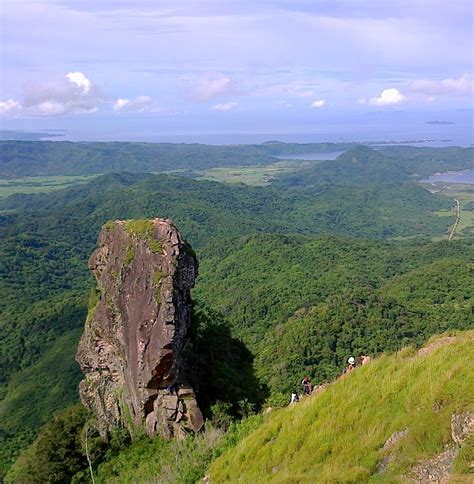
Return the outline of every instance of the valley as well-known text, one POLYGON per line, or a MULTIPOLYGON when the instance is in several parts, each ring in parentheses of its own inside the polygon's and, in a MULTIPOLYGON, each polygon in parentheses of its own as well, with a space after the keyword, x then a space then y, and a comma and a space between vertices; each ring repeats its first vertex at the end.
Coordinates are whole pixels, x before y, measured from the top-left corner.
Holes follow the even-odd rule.
MULTIPOLYGON (((0 310, 2 315, 0 432, 3 472, 10 483, 32 464, 47 480, 49 458, 39 456, 48 447, 48 425, 65 426, 62 415, 68 415, 81 429, 85 418, 77 404, 81 373, 73 358, 88 309, 88 295, 95 283, 86 267, 101 228, 111 220, 171 218, 194 250, 201 266, 193 291, 192 378, 197 400, 209 425, 217 427, 212 446, 205 443, 210 434, 186 441, 192 455, 202 455, 203 467, 197 466, 196 457, 186 461, 190 475, 203 476, 212 460, 263 423, 262 408, 286 405, 289 394, 305 373, 319 384, 332 381, 341 372, 348 355, 364 351, 375 357, 396 352, 407 345, 422 346, 431 335, 472 329, 472 266, 474 259, 470 218, 473 192, 470 185, 420 185, 412 174, 438 170, 440 166, 460 168, 471 162, 472 150, 448 149, 451 158, 430 149, 387 147, 389 154, 358 145, 332 161, 273 161, 247 165, 199 167, 165 173, 127 172, 86 175, 54 175, 4 180, 5 194, 0 200, 0 310), (460 199, 461 217, 454 239, 448 242, 447 235, 453 224, 453 198, 460 199)), ((137 459, 137 467, 150 452, 161 456, 154 473, 177 451, 184 464, 188 452, 157 439, 130 442, 125 435, 108 455, 97 440, 96 471, 107 482, 113 465, 126 477, 128 459, 137 459)), ((87 482, 79 450, 75 477, 87 482)), ((27 171, 27 165, 16 162, 18 171, 27 171)), ((240 158, 251 149, 231 155, 240 158)))

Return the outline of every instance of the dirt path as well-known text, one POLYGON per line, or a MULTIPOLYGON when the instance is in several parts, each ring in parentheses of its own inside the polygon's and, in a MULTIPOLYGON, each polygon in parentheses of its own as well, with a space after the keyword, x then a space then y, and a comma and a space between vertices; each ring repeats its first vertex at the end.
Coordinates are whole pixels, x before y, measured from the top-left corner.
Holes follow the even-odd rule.
POLYGON ((455 234, 456 230, 457 227, 460 221, 460 204, 459 200, 455 199, 456 205, 456 216, 454 224, 449 235, 448 240, 452 240, 455 234))

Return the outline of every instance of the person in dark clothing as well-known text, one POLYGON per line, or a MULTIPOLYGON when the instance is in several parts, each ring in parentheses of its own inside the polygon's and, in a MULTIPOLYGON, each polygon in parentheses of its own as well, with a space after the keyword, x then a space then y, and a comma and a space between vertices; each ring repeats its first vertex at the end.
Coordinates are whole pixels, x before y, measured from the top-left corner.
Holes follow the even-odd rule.
POLYGON ((311 394, 313 389, 313 387, 311 381, 308 376, 305 376, 301 383, 303 388, 303 393, 306 395, 311 394))

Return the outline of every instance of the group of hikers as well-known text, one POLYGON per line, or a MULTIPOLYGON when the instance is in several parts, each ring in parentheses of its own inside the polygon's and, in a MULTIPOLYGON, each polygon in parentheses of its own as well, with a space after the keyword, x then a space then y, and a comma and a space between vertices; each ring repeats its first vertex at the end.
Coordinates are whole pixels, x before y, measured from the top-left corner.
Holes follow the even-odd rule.
MULTIPOLYGON (((347 366, 343 369, 343 374, 346 374, 350 372, 358 366, 362 366, 370 362, 372 358, 361 352, 357 361, 356 358, 352 356, 348 358, 347 362, 347 366)), ((305 376, 301 383, 302 391, 303 395, 308 395, 312 393, 316 387, 312 383, 309 377, 305 376)), ((299 401, 299 396, 296 390, 291 394, 290 404, 295 403, 299 401)))

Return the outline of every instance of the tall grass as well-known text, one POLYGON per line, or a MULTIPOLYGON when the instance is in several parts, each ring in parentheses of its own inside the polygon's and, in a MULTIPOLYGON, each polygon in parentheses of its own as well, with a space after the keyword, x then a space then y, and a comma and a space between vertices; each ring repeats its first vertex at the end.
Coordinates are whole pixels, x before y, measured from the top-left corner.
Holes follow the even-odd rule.
POLYGON ((254 432, 244 439, 233 449, 226 452, 210 466, 211 482, 328 482, 390 482, 407 472, 416 463, 438 454, 450 440, 450 420, 452 414, 474 409, 474 374, 473 370, 474 352, 474 332, 458 333, 455 343, 442 345, 425 356, 419 356, 409 348, 390 356, 384 356, 338 380, 321 393, 307 398, 294 406, 276 411, 254 432), (387 439, 395 432, 406 428, 410 431, 390 451, 394 456, 383 477, 376 472, 378 463, 384 456, 382 448, 387 439))
POLYGON ((231 424, 227 432, 213 427, 208 423, 205 431, 196 435, 190 435, 185 438, 166 441, 158 437, 153 439, 142 437, 98 467, 96 479, 96 484, 137 484, 194 483, 202 479, 211 461, 228 449, 233 448, 237 443, 260 425, 264 417, 260 415, 254 415, 246 419, 231 424))

